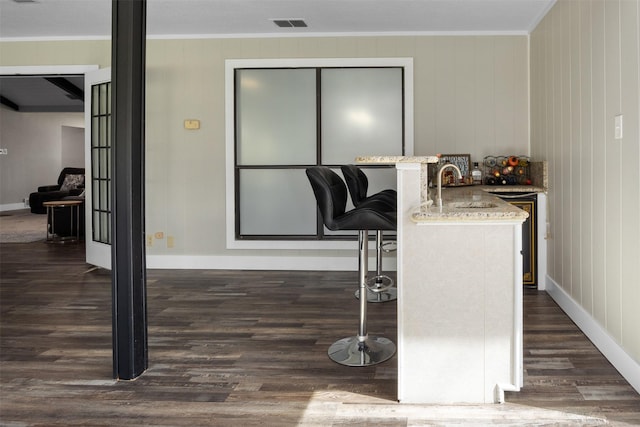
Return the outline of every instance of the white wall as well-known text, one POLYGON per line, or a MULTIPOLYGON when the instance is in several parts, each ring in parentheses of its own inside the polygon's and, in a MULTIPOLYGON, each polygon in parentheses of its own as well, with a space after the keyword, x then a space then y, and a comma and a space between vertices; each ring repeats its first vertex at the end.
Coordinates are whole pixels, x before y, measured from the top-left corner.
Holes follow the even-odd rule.
POLYGON ((85 167, 84 127, 61 126, 61 164, 65 167, 85 167))
MULTIPOLYGON (((63 155, 67 151, 63 147, 63 127, 84 128, 84 117, 82 113, 21 113, 5 108, 0 108, 0 147, 8 149, 8 155, 0 155, 0 209, 7 210, 24 207, 23 199, 28 198, 30 193, 36 191, 38 186, 55 184, 62 168, 66 166, 78 166, 83 167, 84 163, 82 158, 79 164, 63 164, 63 155)), ((70 160, 68 152, 64 157, 64 161, 70 160)), ((79 148, 84 152, 83 144, 79 148)))
POLYGON ((548 286, 552 293, 576 319, 583 319, 581 326, 597 345, 599 336, 620 346, 625 354, 607 355, 607 344, 600 347, 610 360, 619 357, 622 362, 614 365, 620 370, 627 368, 627 378, 640 390, 640 239, 640 137, 638 124, 640 117, 640 6, 638 0, 615 0, 581 1, 560 0, 531 35, 531 147, 534 158, 549 162, 548 286), (614 116, 624 114, 623 139, 615 140, 614 116))

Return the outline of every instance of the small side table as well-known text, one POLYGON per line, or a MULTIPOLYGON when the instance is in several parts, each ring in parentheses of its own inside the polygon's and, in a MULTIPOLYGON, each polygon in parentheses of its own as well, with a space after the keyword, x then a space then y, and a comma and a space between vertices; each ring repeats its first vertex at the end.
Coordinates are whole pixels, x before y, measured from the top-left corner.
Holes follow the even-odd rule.
POLYGON ((79 200, 62 200, 60 201, 53 201, 43 202, 43 206, 45 206, 47 210, 47 216, 51 218, 51 226, 47 225, 46 241, 53 243, 76 243, 80 241, 80 206, 84 203, 79 200), (75 219, 76 231, 75 235, 64 237, 56 237, 54 233, 55 227, 55 214, 56 208, 70 208, 70 230, 73 230, 74 221, 75 219))

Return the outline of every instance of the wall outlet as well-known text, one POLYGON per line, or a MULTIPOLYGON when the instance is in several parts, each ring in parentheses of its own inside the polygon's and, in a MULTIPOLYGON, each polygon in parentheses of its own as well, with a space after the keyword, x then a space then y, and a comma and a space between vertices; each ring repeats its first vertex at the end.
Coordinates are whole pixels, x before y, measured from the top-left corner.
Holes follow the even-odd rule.
POLYGON ((615 134, 614 136, 616 140, 619 140, 623 138, 623 115, 621 114, 615 116, 614 123, 615 134))
POLYGON ((200 129, 200 120, 194 119, 185 119, 184 122, 184 128, 187 129, 192 130, 196 130, 200 129))
POLYGON ((174 246, 174 237, 172 236, 167 236, 167 248, 173 248, 174 246))
POLYGON ((151 247, 153 244, 153 235, 147 235, 146 238, 146 243, 147 247, 151 247))
POLYGON ((28 207, 26 208, 30 207, 29 200, 29 198, 25 198, 23 199, 24 207, 28 207))

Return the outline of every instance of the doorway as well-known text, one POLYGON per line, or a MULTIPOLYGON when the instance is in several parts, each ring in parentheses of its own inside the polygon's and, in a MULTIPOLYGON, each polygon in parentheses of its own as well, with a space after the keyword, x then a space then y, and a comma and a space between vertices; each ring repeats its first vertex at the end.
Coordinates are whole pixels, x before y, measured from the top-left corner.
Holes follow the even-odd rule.
MULTIPOLYGON (((0 82, 6 83, 3 87, 1 113, 3 117, 2 138, 2 149, 6 148, 7 155, 2 157, 0 187, 0 211, 20 211, 28 209, 28 197, 38 186, 54 184, 63 167, 85 167, 84 130, 86 126, 84 115, 83 83, 86 72, 98 69, 98 65, 70 66, 20 66, 0 67, 0 82), (21 89, 42 95, 42 91, 57 92, 46 94, 38 100, 26 101, 22 96, 6 97, 4 92, 21 89), (30 132, 25 134, 21 129, 26 129, 30 132)), ((46 216, 42 215, 44 222, 41 233, 45 235, 46 216)))

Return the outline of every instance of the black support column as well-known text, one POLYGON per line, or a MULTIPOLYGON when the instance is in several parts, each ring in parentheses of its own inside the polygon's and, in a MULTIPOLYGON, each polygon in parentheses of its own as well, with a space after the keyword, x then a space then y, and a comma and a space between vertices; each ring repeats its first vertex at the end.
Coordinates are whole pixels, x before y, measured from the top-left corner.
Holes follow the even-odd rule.
POLYGON ((146 270, 144 236, 144 165, 145 75, 146 0, 112 0, 112 178, 112 274, 113 338, 113 370, 115 379, 134 379, 145 371, 148 365, 146 300, 146 270))

